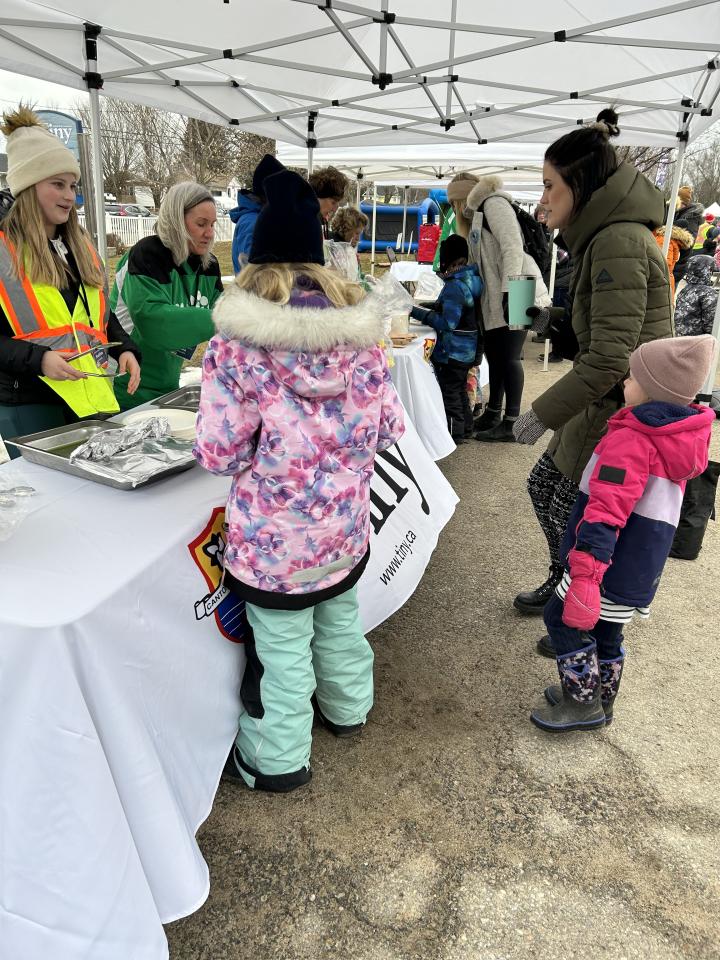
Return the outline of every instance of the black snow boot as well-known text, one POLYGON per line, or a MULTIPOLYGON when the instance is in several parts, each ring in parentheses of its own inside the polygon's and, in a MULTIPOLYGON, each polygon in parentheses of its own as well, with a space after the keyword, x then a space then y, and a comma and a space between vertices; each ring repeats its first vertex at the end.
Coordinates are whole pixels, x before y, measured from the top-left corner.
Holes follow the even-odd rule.
POLYGON ((563 575, 563 566, 552 564, 549 569, 549 575, 545 582, 534 590, 521 592, 514 598, 513 605, 519 612, 528 615, 541 615, 547 602, 553 594, 563 575))
MULTIPOLYGON (((601 701, 605 715, 606 726, 613 721, 613 708, 620 684, 625 656, 625 650, 621 647, 621 656, 610 660, 599 660, 599 666, 601 685, 601 701)), ((560 685, 553 685, 546 688, 544 692, 547 700, 551 705, 557 704, 562 698, 562 689, 560 685)))
MULTIPOLYGON (((560 679, 561 699, 555 704, 549 704, 531 711, 530 719, 537 727, 550 732, 568 732, 576 730, 589 730, 602 727, 607 723, 601 700, 601 687, 599 666, 595 642, 576 651, 556 657, 560 679)), ((590 638, 584 634, 585 640, 590 638)))

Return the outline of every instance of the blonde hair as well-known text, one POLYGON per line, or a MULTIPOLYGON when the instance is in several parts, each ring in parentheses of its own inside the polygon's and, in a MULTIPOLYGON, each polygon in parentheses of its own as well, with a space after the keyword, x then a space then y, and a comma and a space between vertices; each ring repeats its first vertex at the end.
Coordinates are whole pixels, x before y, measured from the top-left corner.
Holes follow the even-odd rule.
MULTIPOLYGON (((33 283, 50 285, 58 289, 64 289, 72 278, 71 270, 60 257, 54 255, 50 248, 43 215, 34 186, 20 192, 10 210, 2 222, 1 228, 18 253, 14 267, 19 278, 24 272, 33 283)), ((105 286, 105 274, 99 261, 93 256, 90 238, 79 222, 76 210, 73 205, 66 224, 58 226, 57 233, 74 258, 81 281, 90 287, 101 288, 105 286)))
MULTIPOLYGON (((156 226, 156 232, 162 243, 170 250, 175 264, 179 266, 190 257, 190 245, 191 239, 185 223, 185 215, 193 208, 201 203, 209 201, 215 205, 215 200, 206 188, 196 182, 186 181, 174 185, 169 189, 160 206, 156 226)), ((211 252, 213 243, 201 258, 203 269, 207 269, 212 259, 211 252)))
POLYGON ((296 263, 292 264, 278 263, 256 264, 249 263, 236 277, 235 282, 240 288, 252 293, 263 299, 280 304, 287 304, 298 277, 304 276, 317 284, 335 307, 343 307, 357 304, 366 294, 358 283, 349 281, 333 271, 321 265, 310 263, 296 263))
POLYGON ((450 202, 455 215, 455 232, 467 240, 469 235, 472 219, 467 218, 464 212, 465 208, 465 200, 454 200, 450 202))

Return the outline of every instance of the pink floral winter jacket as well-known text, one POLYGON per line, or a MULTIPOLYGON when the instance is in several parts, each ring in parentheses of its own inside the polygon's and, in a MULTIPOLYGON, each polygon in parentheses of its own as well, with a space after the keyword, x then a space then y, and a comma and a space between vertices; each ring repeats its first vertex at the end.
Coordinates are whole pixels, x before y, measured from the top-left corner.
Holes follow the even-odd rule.
POLYGON ((227 544, 224 556, 225 569, 243 586, 275 594, 304 595, 327 590, 342 582, 366 556, 369 540, 369 499, 375 452, 392 446, 404 433, 403 410, 391 381, 383 351, 376 343, 383 335, 381 315, 371 297, 352 307, 336 308, 309 281, 294 291, 287 306, 269 302, 232 285, 213 310, 217 331, 205 353, 195 456, 209 472, 234 476, 226 512, 227 544))

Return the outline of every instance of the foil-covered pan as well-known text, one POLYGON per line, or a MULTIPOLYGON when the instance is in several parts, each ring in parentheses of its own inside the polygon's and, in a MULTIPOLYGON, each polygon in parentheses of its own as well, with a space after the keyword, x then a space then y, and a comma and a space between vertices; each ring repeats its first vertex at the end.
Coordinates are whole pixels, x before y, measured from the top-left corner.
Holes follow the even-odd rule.
MULTIPOLYGON (((123 431, 122 423, 94 419, 9 439, 4 442, 16 447, 27 460, 68 474, 124 490, 133 490, 191 468, 197 463, 191 453, 192 442, 162 436, 158 439, 141 439, 137 445, 121 451, 105 460, 92 461, 77 459, 71 460, 71 454, 78 448, 107 431, 123 431)), ((116 444, 102 442, 97 446, 105 446, 109 451, 116 444)))

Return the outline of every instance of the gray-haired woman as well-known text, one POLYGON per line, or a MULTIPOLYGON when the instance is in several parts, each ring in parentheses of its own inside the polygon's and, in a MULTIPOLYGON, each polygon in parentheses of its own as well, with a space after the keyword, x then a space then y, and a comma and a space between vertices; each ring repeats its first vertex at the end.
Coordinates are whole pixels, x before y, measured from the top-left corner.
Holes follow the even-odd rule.
POLYGON ((178 387, 183 361, 191 356, 197 345, 211 338, 215 332, 211 317, 212 307, 222 291, 219 264, 211 252, 216 220, 215 202, 207 189, 197 183, 183 182, 171 187, 161 204, 156 229, 157 235, 141 239, 119 263, 111 296, 111 305, 126 329, 132 324, 133 338, 141 347, 143 355, 142 383, 136 393, 130 397, 126 388, 126 378, 117 378, 115 382, 116 397, 123 410, 151 400, 178 387))

